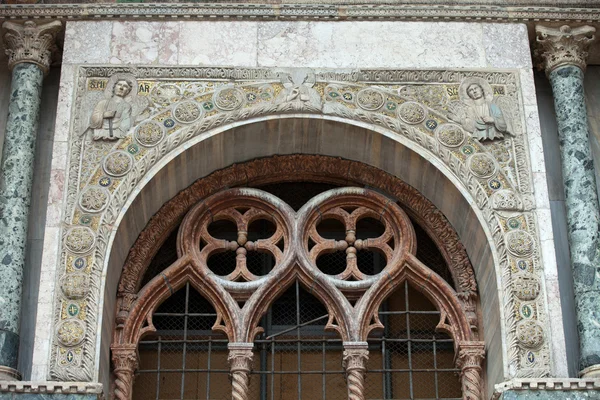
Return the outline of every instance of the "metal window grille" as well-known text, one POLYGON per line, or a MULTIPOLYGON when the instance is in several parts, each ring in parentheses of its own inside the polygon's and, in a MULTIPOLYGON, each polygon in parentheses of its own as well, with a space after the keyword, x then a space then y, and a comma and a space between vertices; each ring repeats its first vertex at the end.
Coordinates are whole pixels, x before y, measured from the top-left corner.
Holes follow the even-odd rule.
MULTIPOLYGON (((324 306, 296 282, 274 302, 260 323, 265 332, 255 339, 254 366, 251 376, 249 398, 259 400, 326 399, 347 399, 347 390, 341 363, 343 350, 341 340, 336 333, 323 330, 329 316, 324 306)), ((210 331, 217 317, 212 305, 187 284, 158 307, 153 317, 156 332, 143 338, 139 343, 140 366, 133 390, 133 399, 231 399, 231 388, 227 358, 227 338, 222 334, 210 331)), ((447 335, 434 332, 440 316, 438 311, 418 292, 405 283, 380 308, 380 319, 386 328, 370 335, 368 371, 365 382, 367 399, 462 399, 458 370, 454 366, 453 342, 447 335)), ((334 185, 286 183, 261 187, 288 202, 296 210, 316 194, 331 189, 334 185)), ((436 246, 426 233, 415 224, 418 244, 418 258, 452 284, 448 269, 436 246)), ((158 252, 143 279, 142 286, 176 260, 176 230, 158 252)), ((316 265, 325 273, 336 274, 344 270, 346 257, 342 251, 320 256, 316 265)), ((225 275, 235 268, 235 252, 227 251, 213 255, 207 262, 214 273, 225 275)), ((376 252, 358 251, 358 267, 365 274, 378 273, 383 266, 383 257, 376 252)), ((249 252, 247 260, 249 269, 256 275, 266 274, 274 266, 274 259, 263 253, 249 252)), ((218 221, 209 227, 212 236, 221 239, 236 240, 236 226, 223 221, 218 221)), ((357 229, 357 236, 374 237, 381 233, 380 223, 366 218, 357 229)), ((271 236, 275 227, 262 220, 249 231, 249 241, 271 236)), ((318 227, 324 237, 343 239, 344 232, 330 222, 318 227)))

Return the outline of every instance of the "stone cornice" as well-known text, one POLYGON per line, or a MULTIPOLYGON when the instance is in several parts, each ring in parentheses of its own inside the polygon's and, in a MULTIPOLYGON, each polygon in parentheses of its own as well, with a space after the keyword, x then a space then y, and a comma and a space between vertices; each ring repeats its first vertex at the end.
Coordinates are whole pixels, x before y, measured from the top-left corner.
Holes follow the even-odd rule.
POLYGON ((0 393, 21 393, 44 394, 95 394, 101 397, 103 392, 102 384, 90 382, 71 382, 27 381, 0 381, 0 393))
POLYGON ((495 390, 491 400, 496 400, 500 398, 501 394, 509 390, 516 391, 528 391, 532 390, 555 391, 567 391, 590 390, 600 390, 600 379, 586 379, 564 378, 543 378, 541 379, 514 379, 495 385, 495 390))
POLYGON ((596 29, 590 26, 584 26, 573 28, 567 25, 561 26, 559 29, 536 25, 536 32, 537 36, 536 41, 537 48, 535 54, 540 61, 537 66, 545 70, 547 74, 562 66, 571 65, 577 66, 585 71, 588 55, 588 49, 591 43, 595 38, 594 34, 596 29))
POLYGON ((372 3, 342 4, 315 4, 305 3, 283 4, 215 3, 199 4, 195 3, 179 4, 168 3, 144 4, 88 4, 8 5, 0 6, 0 19, 18 19, 47 18, 88 20, 93 19, 182 19, 225 18, 270 20, 277 19, 294 19, 355 20, 355 19, 460 21, 479 20, 501 22, 525 22, 537 20, 548 21, 598 22, 600 18, 600 4, 594 7, 557 7, 536 5, 526 6, 461 5, 419 4, 405 4, 401 5, 377 4, 376 0, 372 3))

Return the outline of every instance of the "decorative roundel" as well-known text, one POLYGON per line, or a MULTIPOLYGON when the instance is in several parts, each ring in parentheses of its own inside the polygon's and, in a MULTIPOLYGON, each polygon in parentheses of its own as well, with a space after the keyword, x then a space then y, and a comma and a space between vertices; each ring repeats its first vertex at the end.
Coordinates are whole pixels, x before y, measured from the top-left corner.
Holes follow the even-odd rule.
POLYGON ((528 232, 521 230, 515 230, 507 233, 506 236, 507 250, 513 255, 517 257, 523 257, 525 258, 530 256, 533 254, 535 243, 533 238, 528 232))
POLYGON ((83 190, 80 196, 79 203, 80 208, 85 211, 89 213, 97 213, 102 211, 107 205, 110 197, 110 193, 107 189, 100 186, 89 186, 83 190))
POLYGON ((467 164, 469 168, 474 175, 479 178, 488 178, 495 174, 497 169, 493 159, 488 155, 484 153, 476 153, 467 159, 467 164))
POLYGON ((85 253, 92 249, 95 241, 95 237, 94 233, 90 228, 86 227, 74 227, 67 232, 65 239, 65 244, 68 249, 72 252, 78 254, 85 253))
POLYGON ((57 328, 57 337, 59 342, 64 346, 70 347, 75 346, 81 343, 85 336, 85 326, 81 321, 77 320, 70 319, 61 322, 57 328))
POLYGON ((147 121, 140 124, 135 130, 134 134, 135 138, 140 145, 147 147, 151 147, 157 145, 165 136, 165 131, 163 127, 158 123, 154 121, 147 121))
POLYGON ((356 99, 357 104, 363 109, 369 111, 374 111, 380 109, 385 103, 385 98, 384 94, 377 90, 370 88, 365 88, 358 92, 356 99))
POLYGON ((243 91, 237 88, 231 87, 227 87, 222 89, 215 93, 213 97, 213 101, 216 107, 224 111, 231 111, 240 108, 244 103, 245 95, 243 91))
POLYGON ((72 273, 66 274, 60 279, 60 287, 65 297, 69 299, 75 300, 84 298, 87 294, 89 290, 89 281, 88 277, 85 273, 79 272, 72 273))
POLYGON ((463 130, 459 125, 451 123, 447 123, 439 126, 435 131, 435 135, 440 143, 447 147, 451 147, 452 148, 461 146, 466 139, 466 135, 463 130))
POLYGON ((115 177, 120 177, 128 173, 131 169, 133 165, 133 159, 130 154, 124 151, 116 151, 109 154, 105 159, 103 165, 104 171, 108 174, 115 177))
POLYGON ((404 103, 399 106, 397 113, 399 118, 406 123, 414 125, 422 123, 425 119, 427 115, 427 111, 424 106, 416 102, 409 101, 404 103))
POLYGON ((166 104, 164 105, 171 104, 180 100, 182 95, 181 90, 177 85, 168 83, 164 83, 157 86, 152 90, 151 95, 152 99, 157 103, 166 104))
POLYGON ((176 105, 173 110, 173 115, 176 120, 181 123, 192 123, 198 120, 202 116, 203 112, 201 106, 197 103, 193 101, 186 101, 176 105))
POLYGON ((539 295, 541 290, 541 286, 540 281, 533 277, 520 276, 513 281, 513 291, 518 299, 525 301, 531 301, 536 299, 539 295))
POLYGON ((544 330, 540 323, 534 320, 525 320, 520 322, 517 326, 516 331, 516 335, 517 339, 521 346, 532 349, 539 348, 544 342, 544 330))

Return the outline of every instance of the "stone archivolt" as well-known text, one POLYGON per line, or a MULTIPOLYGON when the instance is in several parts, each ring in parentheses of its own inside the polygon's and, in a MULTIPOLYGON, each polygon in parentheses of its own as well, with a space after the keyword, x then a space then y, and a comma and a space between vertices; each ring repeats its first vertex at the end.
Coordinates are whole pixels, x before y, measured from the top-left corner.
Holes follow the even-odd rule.
MULTIPOLYGON (((89 284, 85 299, 90 310, 86 322, 85 340, 75 350, 82 356, 76 362, 60 360, 65 350, 56 339, 52 352, 51 375, 54 379, 80 381, 91 379, 94 373, 100 280, 107 263, 114 226, 133 191, 164 156, 176 153, 196 142, 203 133, 247 120, 260 120, 289 113, 323 117, 360 124, 370 124, 376 129, 393 133, 401 143, 410 143, 447 168, 447 172, 473 198, 473 207, 480 210, 492 234, 490 241, 498 255, 497 271, 502 274, 506 334, 509 345, 506 363, 528 364, 517 371, 524 376, 545 376, 550 372, 547 340, 535 351, 521 345, 516 338, 517 323, 521 320, 520 301, 511 290, 513 278, 526 275, 539 282, 541 268, 526 140, 521 124, 517 75, 511 72, 432 71, 382 70, 328 71, 293 70, 276 72, 264 69, 127 67, 82 67, 79 72, 75 102, 84 105, 74 114, 65 214, 65 232, 83 224, 79 200, 85 187, 105 187, 111 194, 105 209, 85 221, 91 231, 86 237, 91 247, 75 245, 76 235, 64 236, 58 278, 78 271, 87 275, 89 284), (147 92, 138 91, 138 118, 124 138, 111 142, 92 140, 83 135, 91 110, 104 93, 89 88, 104 86, 124 74, 143 82, 147 92), (458 91, 462 82, 473 77, 488 82, 503 108, 504 119, 511 120, 511 135, 499 140, 481 142, 448 118, 448 102, 459 100, 458 91), (183 103, 201 106, 203 112, 177 119, 173 113, 183 103), (513 229, 504 222, 510 217, 521 217, 520 233, 505 236, 513 229), (163 132, 144 132, 140 137, 135 129, 148 123, 162 127, 163 132), (427 115, 424 121, 420 122, 422 109, 427 115), (473 154, 478 162, 466 162, 473 154), (402 115, 399 107, 409 103, 402 115)), ((223 188, 260 180, 267 181, 269 175, 289 178, 297 172, 309 180, 322 181, 324 176, 332 176, 342 185, 351 181, 376 187, 396 198, 436 242, 451 269, 460 300, 472 326, 476 326, 476 286, 469 260, 455 233, 441 214, 411 188, 379 170, 343 160, 321 160, 314 157, 307 166, 290 156, 233 167, 225 174, 213 174, 201 187, 194 185, 179 201, 166 207, 162 218, 153 218, 150 225, 157 224, 161 232, 170 232, 193 204, 223 188)), ((153 234, 145 230, 139 238, 140 245, 131 251, 123 274, 131 279, 122 282, 118 292, 131 299, 139 289, 138 273, 159 248, 145 241, 153 234)), ((60 291, 56 301, 55 326, 64 318, 60 312, 66 299, 60 291)), ((533 317, 546 327, 545 307, 539 306, 533 317)), ((128 305, 119 305, 122 317, 127 313, 128 305)), ((535 302, 546 298, 540 292, 535 302)))
MULTIPOLYGON (((121 364, 122 356, 119 349, 125 348, 134 349, 143 334, 155 331, 151 315, 163 301, 188 281, 217 309, 217 321, 212 329, 224 332, 230 341, 229 358, 233 381, 232 394, 234 399, 247 399, 252 356, 251 343, 260 330, 258 326, 261 318, 275 299, 297 279, 324 303, 330 314, 326 329, 337 330, 344 343, 343 364, 346 368, 349 399, 364 399, 364 377, 368 355, 366 340, 371 330, 383 327, 378 318, 379 305, 404 281, 409 281, 437 306, 442 315, 436 329, 448 333, 454 340, 456 350, 473 346, 483 351, 483 344, 477 341, 466 313, 457 294, 450 285, 416 258, 416 240, 413 228, 407 214, 387 197, 370 190, 357 188, 341 188, 328 191, 312 199, 297 212, 273 195, 256 189, 240 188, 220 192, 198 203, 187 213, 179 229, 177 243, 178 260, 145 285, 131 304, 129 314, 115 330, 113 344, 115 365, 121 364), (357 272, 355 251, 350 249, 377 251, 384 256, 386 264, 382 271, 374 275, 367 275, 357 272), (323 274, 315 264, 319 254, 335 251, 346 251, 347 270, 337 275, 323 274), (247 251, 269 252, 276 261, 272 270, 262 277, 248 273, 245 256, 247 251), (228 250, 237 252, 235 271, 228 275, 217 277, 208 267, 208 259, 212 254, 228 250), (323 219, 335 219, 344 222, 346 236, 344 240, 324 239, 315 228, 323 219), (357 221, 368 217, 377 219, 386 227, 379 237, 360 240, 356 238, 357 221), (209 232, 209 224, 220 220, 229 220, 237 225, 237 241, 216 240, 209 232), (277 228, 270 238, 247 241, 249 223, 262 219, 268 220, 277 228), (308 249, 310 239, 316 244, 308 249), (238 305, 241 300, 245 302, 243 308, 238 305)), ((482 397, 481 356, 478 363, 473 359, 458 365, 463 367, 463 376, 470 381, 463 384, 475 400, 482 397)), ((122 376, 117 375, 118 399, 129 399, 132 383, 128 369, 122 376)))

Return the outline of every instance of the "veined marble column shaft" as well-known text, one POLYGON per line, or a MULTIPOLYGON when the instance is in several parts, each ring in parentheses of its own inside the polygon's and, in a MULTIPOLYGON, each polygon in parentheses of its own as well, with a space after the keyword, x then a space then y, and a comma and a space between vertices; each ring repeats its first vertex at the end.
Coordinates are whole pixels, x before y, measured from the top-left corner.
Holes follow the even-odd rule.
POLYGON ((543 59, 546 72, 551 82, 557 119, 565 194, 571 264, 573 271, 575 297, 579 337, 581 376, 586 377, 600 377, 600 215, 593 161, 590 148, 587 115, 584 93, 583 81, 587 55, 587 48, 593 39, 594 28, 587 26, 572 29, 567 26, 556 29, 537 26, 536 31, 538 35, 537 41, 541 48, 539 52, 543 59))
POLYGON ((61 22, 56 21, 38 26, 34 21, 28 21, 23 25, 7 22, 2 25, 6 33, 4 37, 12 75, 8 120, 6 127, 0 174, 0 373, 0 379, 14 379, 19 377, 17 370, 23 270, 25 263, 28 221, 31 196, 36 139, 43 79, 48 70, 56 33, 62 28, 61 22))

